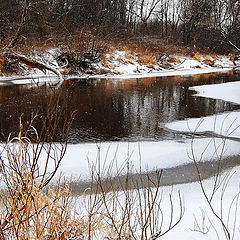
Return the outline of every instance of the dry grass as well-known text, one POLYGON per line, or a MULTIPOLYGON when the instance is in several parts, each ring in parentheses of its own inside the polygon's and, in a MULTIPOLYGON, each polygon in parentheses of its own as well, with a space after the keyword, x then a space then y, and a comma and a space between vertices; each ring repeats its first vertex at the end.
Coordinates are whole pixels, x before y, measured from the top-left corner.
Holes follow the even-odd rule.
POLYGON ((110 42, 110 45, 109 43, 107 47, 107 51, 110 55, 111 53, 112 55, 117 48, 114 44, 113 46, 110 42))
POLYGON ((210 66, 214 66, 215 60, 217 59, 215 59, 210 56, 205 56, 203 62, 208 65, 210 66))
POLYGON ((107 74, 111 73, 111 70, 109 69, 101 68, 100 72, 98 73, 101 74, 107 74))
POLYGON ((181 63, 181 61, 179 57, 175 57, 175 62, 179 64, 181 63))
POLYGON ((27 162, 35 159, 29 159, 34 147, 29 139, 22 136, 21 131, 18 137, 13 138, 7 142, 2 154, 6 151, 7 160, 1 156, 1 160, 2 180, 4 184, 1 189, 1 206, 0 217, 1 223, 0 227, 2 239, 60 239, 70 239, 70 235, 82 239, 83 234, 82 229, 83 224, 77 224, 75 222, 82 223, 82 219, 74 219, 71 215, 71 193, 68 187, 65 184, 63 187, 57 186, 54 188, 43 188, 43 183, 38 178, 38 166, 34 171, 27 162))
POLYGON ((125 65, 130 64, 134 64, 133 60, 129 59, 125 56, 124 58, 124 56, 120 56, 118 59, 119 62, 125 65))
POLYGON ((144 65, 149 66, 156 65, 157 63, 155 59, 154 60, 153 56, 149 55, 141 54, 138 53, 138 62, 140 65, 144 65))
POLYGON ((138 63, 141 65, 145 65, 150 68, 155 68, 153 67, 157 64, 156 57, 156 51, 155 53, 151 50, 153 49, 146 48, 143 46, 139 46, 136 51, 136 54, 138 59, 138 63))
POLYGON ((202 61, 202 55, 198 52, 194 53, 194 54, 193 58, 201 63, 202 61))
POLYGON ((67 105, 67 95, 65 95, 65 101, 60 100, 63 93, 61 86, 56 90, 49 89, 45 94, 50 94, 43 109, 39 110, 41 114, 32 115, 31 119, 27 121, 23 118, 23 114, 19 118, 19 134, 12 138, 9 137, 0 147, 1 151, 0 158, 1 184, 0 193, 1 199, 0 222, 0 231, 1 239, 53 239, 69 239, 59 236, 68 231, 68 226, 72 221, 70 213, 70 191, 66 186, 62 188, 58 186, 54 188, 47 187, 55 175, 66 150, 66 143, 70 129, 73 115, 69 116, 66 111, 67 105), (57 146, 54 141, 60 133, 61 142, 57 146), (41 127, 38 132, 34 126, 35 121, 39 123, 41 127), (54 166, 52 170, 48 168, 50 161, 54 166), (63 125, 59 122, 63 120, 63 125))
POLYGON ((4 57, 0 56, 0 77, 2 75, 4 71, 5 59, 4 57))
POLYGON ((81 219, 73 219, 70 214, 70 193, 67 188, 59 188, 55 190, 50 188, 45 191, 41 190, 36 186, 29 182, 29 186, 27 190, 19 186, 18 196, 11 196, 6 195, 5 198, 7 202, 5 202, 6 205, 1 213, 1 222, 5 223, 8 219, 9 214, 7 214, 6 207, 10 207, 14 217, 12 219, 7 228, 2 229, 3 235, 8 237, 8 239, 70 239, 69 237, 74 234, 74 237, 80 237, 77 239, 81 239, 83 235, 82 229, 84 225, 81 219))
POLYGON ((103 54, 101 58, 101 62, 104 67, 104 68, 109 69, 111 68, 111 65, 109 64, 111 64, 108 60, 105 54, 103 54))
POLYGON ((118 75, 122 74, 121 73, 121 72, 115 70, 114 69, 113 74, 118 75))
POLYGON ((106 56, 104 53, 101 57, 102 64, 106 64, 107 61, 106 56))
POLYGON ((135 54, 129 51, 128 51, 125 53, 125 57, 130 60, 135 60, 136 56, 135 58, 135 54))
POLYGON ((136 52, 136 46, 135 48, 133 44, 120 44, 120 46, 118 47, 120 51, 124 51, 129 53, 133 53, 136 52))

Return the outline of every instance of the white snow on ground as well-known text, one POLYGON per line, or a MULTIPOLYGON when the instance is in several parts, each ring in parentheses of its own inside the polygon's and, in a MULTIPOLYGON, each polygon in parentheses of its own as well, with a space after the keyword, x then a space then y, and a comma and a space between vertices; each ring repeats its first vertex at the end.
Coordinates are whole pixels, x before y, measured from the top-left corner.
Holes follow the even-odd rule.
MULTIPOLYGON (((91 166, 98 160, 100 160, 101 166, 108 166, 112 164, 111 174, 114 174, 125 166, 128 159, 133 167, 133 171, 138 172, 141 166, 142 171, 169 168, 189 163, 193 163, 192 156, 192 151, 191 147, 193 146, 194 154, 196 160, 207 161, 214 161, 219 160, 217 156, 221 155, 222 149, 224 147, 223 156, 226 157, 232 156, 240 154, 240 143, 235 141, 227 140, 224 146, 222 139, 201 138, 194 140, 193 145, 191 145, 192 140, 188 139, 183 142, 168 141, 152 142, 129 143, 123 142, 102 143, 98 145, 94 143, 76 144, 69 144, 65 155, 60 167, 60 170, 64 176, 72 176, 78 178, 85 179, 89 179, 89 162, 91 166)), ((53 167, 54 166, 49 166, 49 172, 53 167)), ((125 171, 121 171, 122 175, 125 171)))
POLYGON ((198 96, 216 99, 220 99, 225 101, 232 102, 238 104, 240 104, 240 81, 236 81, 238 82, 234 82, 224 83, 220 84, 206 85, 191 87, 188 89, 192 90, 197 91, 197 94, 194 94, 194 96, 198 96))
MULTIPOLYGON (((213 213, 204 196, 199 183, 197 182, 192 183, 163 187, 160 188, 160 198, 157 198, 155 206, 157 206, 155 209, 161 208, 161 214, 157 215, 155 211, 155 216, 159 221, 159 226, 155 228, 155 232, 158 232, 161 226, 162 233, 166 230, 171 222, 171 216, 173 217, 172 224, 174 224, 178 219, 180 212, 179 197, 178 193, 180 192, 183 205, 184 214, 182 219, 179 224, 160 239, 169 240, 214 240, 212 239, 227 240, 221 223, 217 217, 213 213), (171 193, 171 200, 168 198, 171 193), (173 211, 171 211, 171 206, 173 206, 173 211), (162 221, 162 227, 160 224, 162 221)), ((240 180, 240 167, 235 167, 234 169, 226 171, 220 175, 219 180, 220 183, 211 202, 211 206, 215 213, 220 216, 223 222, 227 227, 232 240, 238 240, 240 237, 240 220, 239 216, 240 210, 239 206, 240 200, 239 196, 240 192, 239 186, 240 180)), ((134 200, 131 204, 132 213, 131 211, 132 224, 137 223, 139 214, 139 207, 142 207, 139 203, 138 195, 134 189, 126 196, 132 196, 129 198, 134 200)), ((85 195, 76 198, 75 208, 78 213, 81 213, 81 216, 88 216, 87 207, 89 203, 89 197, 85 195)), ((214 186, 214 178, 211 178, 203 181, 203 185, 206 192, 206 196, 210 199, 214 186)), ((119 216, 120 222, 122 219, 123 208, 125 210, 125 194, 120 192, 117 201, 120 211, 119 216)), ((95 209, 103 215, 106 211, 104 207, 95 209)), ((103 239, 101 229, 99 233, 94 239, 103 239)), ((109 193, 107 205, 111 207, 111 193, 109 193)), ((150 239, 150 233, 147 239, 150 239)), ((116 210, 114 214, 118 214, 116 210)), ((136 228, 139 229, 141 225, 136 228)))
POLYGON ((210 66, 205 65, 198 61, 193 59, 188 59, 180 58, 181 60, 181 65, 180 63, 177 67, 177 69, 183 69, 198 68, 209 68, 210 66))
MULTIPOLYGON (((174 191, 179 190, 184 195, 185 209, 185 213, 181 222, 173 229, 161 239, 168 240, 174 240, 178 239, 185 240, 206 240, 221 239, 219 240, 227 239, 224 234, 223 228, 218 219, 214 217, 200 189, 200 183, 194 183, 178 185, 174 186, 174 191), (201 233, 205 231, 205 234, 201 233)), ((238 196, 239 192, 240 174, 240 167, 235 167, 232 171, 233 175, 225 190, 221 203, 221 197, 223 184, 218 190, 212 202, 217 214, 221 216, 220 206, 223 207, 222 213, 223 217, 222 218, 229 230, 231 235, 231 239, 236 240, 240 238, 239 200, 238 196), (236 209, 236 202, 238 207, 236 209)), ((166 212, 169 208, 169 204, 167 201, 168 195, 171 191, 171 187, 163 187, 163 203, 162 207, 166 212)), ((210 192, 213 188, 214 182, 213 178, 203 181, 209 197, 210 196, 210 192)), ((174 199, 176 210, 177 208, 177 197, 176 194, 174 199)), ((165 216, 169 219, 169 214, 165 216)))

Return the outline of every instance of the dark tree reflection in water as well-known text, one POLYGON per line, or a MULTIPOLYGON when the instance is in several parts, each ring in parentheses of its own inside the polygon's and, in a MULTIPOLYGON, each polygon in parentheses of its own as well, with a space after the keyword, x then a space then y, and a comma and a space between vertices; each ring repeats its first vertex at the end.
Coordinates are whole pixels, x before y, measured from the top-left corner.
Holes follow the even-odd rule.
MULTIPOLYGON (((63 98, 68 96, 68 109, 69 113, 74 110, 78 112, 73 122, 69 141, 73 143, 83 142, 106 141, 124 141, 155 140, 181 138, 181 135, 176 136, 172 133, 166 131, 162 127, 164 123, 189 118, 200 117, 228 111, 237 110, 240 106, 220 100, 216 100, 192 96, 193 92, 187 89, 191 86, 207 84, 214 84, 240 80, 239 75, 223 74, 206 74, 186 77, 179 76, 175 77, 151 78, 118 80, 114 79, 76 80, 70 80, 63 87, 63 98)), ((46 104, 49 91, 48 87, 44 86, 37 88, 21 85, 15 85, 0 88, 0 126, 2 135, 7 135, 15 130, 18 123, 17 116, 23 113, 27 119, 34 113, 40 112, 44 109, 41 105, 46 104)))

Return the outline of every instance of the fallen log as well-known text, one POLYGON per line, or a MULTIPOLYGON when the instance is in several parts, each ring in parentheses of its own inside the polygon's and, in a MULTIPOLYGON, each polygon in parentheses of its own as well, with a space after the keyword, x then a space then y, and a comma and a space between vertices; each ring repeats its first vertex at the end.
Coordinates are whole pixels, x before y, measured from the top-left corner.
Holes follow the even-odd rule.
POLYGON ((60 81, 64 81, 62 74, 56 69, 46 64, 30 58, 20 54, 16 53, 8 53, 7 56, 7 58, 15 61, 18 62, 25 64, 30 68, 36 68, 44 72, 45 74, 46 70, 48 70, 52 72, 57 75, 60 81))

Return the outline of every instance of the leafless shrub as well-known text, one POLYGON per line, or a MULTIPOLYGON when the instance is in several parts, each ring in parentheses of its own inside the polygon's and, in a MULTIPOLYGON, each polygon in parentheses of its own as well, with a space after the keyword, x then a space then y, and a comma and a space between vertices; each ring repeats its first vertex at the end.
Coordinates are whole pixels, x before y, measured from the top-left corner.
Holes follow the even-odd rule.
POLYGON ((162 196, 161 183, 162 171, 158 171, 153 175, 139 172, 138 177, 135 179, 132 174, 132 168, 129 159, 121 166, 115 172, 114 167, 116 163, 115 159, 108 165, 102 163, 100 158, 98 158, 96 164, 91 166, 92 175, 91 180, 92 184, 85 192, 83 199, 87 214, 85 221, 87 224, 88 239, 96 238, 99 239, 156 239, 161 237, 166 234, 180 222, 184 213, 184 207, 182 195, 178 192, 177 196, 174 197, 178 199, 178 204, 173 199, 173 193, 170 191, 168 202, 169 206, 168 213, 162 206, 162 196), (124 177, 121 175, 125 173, 124 177))
MULTIPOLYGON (((204 184, 204 172, 201 171, 201 166, 203 158, 204 153, 203 151, 199 159, 194 151, 194 147, 195 133, 200 125, 201 120, 193 133, 192 137, 191 150, 191 158, 194 163, 198 178, 198 181, 200 185, 201 191, 213 217, 210 217, 209 214, 201 210, 202 214, 202 219, 195 218, 193 231, 201 232, 203 234, 207 234, 211 228, 213 229, 216 234, 216 238, 220 239, 219 234, 219 230, 216 225, 218 225, 214 222, 214 218, 219 223, 223 231, 225 239, 229 240, 234 239, 236 234, 239 222, 239 204, 240 190, 237 191, 235 196, 233 196, 231 202, 226 203, 225 196, 227 191, 230 186, 230 183, 235 172, 230 169, 230 170, 223 172, 222 164, 222 160, 226 149, 226 143, 227 139, 236 129, 232 130, 232 123, 227 129, 226 133, 226 137, 222 137, 220 143, 217 143, 216 139, 214 136, 211 141, 213 142, 214 148, 213 150, 217 157, 217 164, 211 187, 211 189, 204 184)), ((222 124, 221 129, 223 129, 225 119, 222 124)), ((214 130, 216 127, 216 121, 215 119, 214 130)))
POLYGON ((57 59, 60 66, 64 66, 67 69, 68 73, 79 73, 86 72, 90 73, 95 69, 92 69, 92 63, 100 61, 101 58, 107 47, 107 42, 106 42, 98 37, 93 35, 91 32, 83 29, 76 34, 72 36, 68 37, 67 41, 63 40, 65 44, 62 45, 61 52, 57 59))

